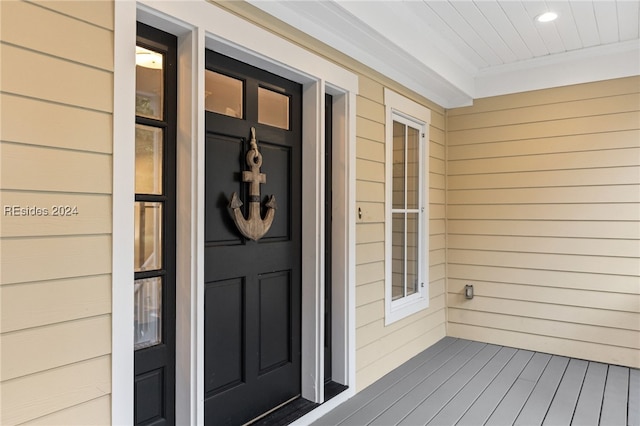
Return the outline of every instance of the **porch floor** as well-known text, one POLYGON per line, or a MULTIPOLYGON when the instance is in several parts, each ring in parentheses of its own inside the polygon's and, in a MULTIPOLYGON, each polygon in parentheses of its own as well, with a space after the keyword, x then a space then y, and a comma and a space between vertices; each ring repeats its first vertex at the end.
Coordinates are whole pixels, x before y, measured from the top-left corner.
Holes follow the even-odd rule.
POLYGON ((582 425, 640 425, 640 370, 453 338, 446 337, 371 385, 315 422, 314 425, 342 425, 349 426, 372 425, 582 425))

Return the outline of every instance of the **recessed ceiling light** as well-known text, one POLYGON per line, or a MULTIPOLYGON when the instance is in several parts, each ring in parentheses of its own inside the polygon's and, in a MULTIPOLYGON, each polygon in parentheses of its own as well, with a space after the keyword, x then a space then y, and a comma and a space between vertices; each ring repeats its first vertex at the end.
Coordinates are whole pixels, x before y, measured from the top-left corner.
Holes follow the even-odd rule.
POLYGON ((545 23, 546 22, 550 22, 556 19, 558 16, 556 13, 552 12, 546 12, 542 14, 537 16, 536 19, 539 22, 545 23))
POLYGON ((139 46, 136 46, 136 65, 141 66, 146 68, 157 69, 162 69, 163 56, 161 54, 139 46))

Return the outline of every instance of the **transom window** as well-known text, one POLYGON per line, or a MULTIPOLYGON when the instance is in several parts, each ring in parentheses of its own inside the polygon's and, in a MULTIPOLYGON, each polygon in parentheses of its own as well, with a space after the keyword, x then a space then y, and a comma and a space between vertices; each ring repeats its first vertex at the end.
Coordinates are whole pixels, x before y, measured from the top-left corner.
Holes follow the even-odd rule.
POLYGON ((387 111, 387 128, 386 147, 387 157, 386 226, 386 278, 385 323, 388 324, 428 307, 428 162, 428 141, 427 134, 430 117, 429 110, 388 90, 384 92, 387 111))

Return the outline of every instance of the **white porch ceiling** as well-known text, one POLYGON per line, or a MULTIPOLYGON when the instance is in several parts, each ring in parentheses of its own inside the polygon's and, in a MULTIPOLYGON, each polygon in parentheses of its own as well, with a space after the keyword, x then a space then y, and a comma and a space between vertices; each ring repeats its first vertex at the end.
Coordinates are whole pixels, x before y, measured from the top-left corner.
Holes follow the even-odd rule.
POLYGON ((248 0, 251 4, 378 71, 387 75, 413 90, 448 108, 470 104, 476 98, 640 74, 640 0, 536 0, 532 1, 510 0, 375 0, 355 1, 333 0, 281 1, 248 0), (534 17, 548 10, 558 13, 558 19, 549 23, 538 23, 534 17))

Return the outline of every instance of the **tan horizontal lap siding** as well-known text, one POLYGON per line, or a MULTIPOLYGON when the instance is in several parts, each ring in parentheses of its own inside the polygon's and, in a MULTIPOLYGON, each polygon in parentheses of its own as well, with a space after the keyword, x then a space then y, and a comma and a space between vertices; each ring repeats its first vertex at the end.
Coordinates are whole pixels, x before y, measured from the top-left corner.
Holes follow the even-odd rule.
POLYGON ((0 252, 0 423, 4 425, 23 424, 54 424, 77 425, 110 424, 111 352, 111 282, 113 46, 113 3, 109 1, 82 2, 78 1, 2 1, 0 5, 1 32, 0 115, 0 252))
POLYGON ((640 77, 622 79, 477 100, 474 106, 448 111, 448 186, 447 203, 448 317, 449 335, 635 367, 640 367, 640 77), (474 284, 476 298, 467 301, 462 295, 465 284, 474 284))
POLYGON ((430 307, 425 310, 385 327, 384 323, 385 235, 385 126, 384 87, 381 83, 360 75, 360 89, 357 101, 356 204, 363 217, 356 220, 356 352, 357 388, 362 389, 444 336, 445 332, 445 224, 444 215, 445 197, 445 167, 444 110, 431 104, 432 123, 430 129, 430 227, 430 253, 428 261, 430 266, 430 307))

